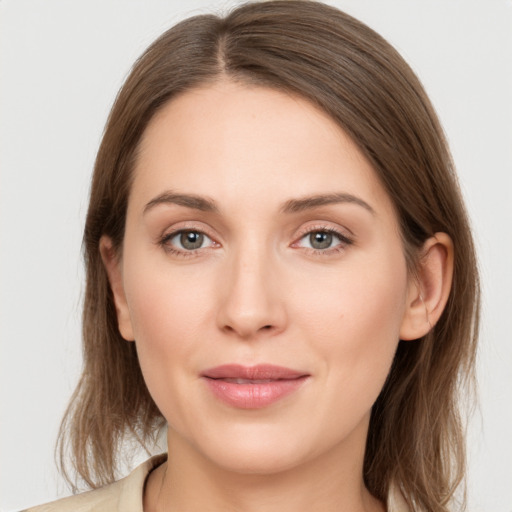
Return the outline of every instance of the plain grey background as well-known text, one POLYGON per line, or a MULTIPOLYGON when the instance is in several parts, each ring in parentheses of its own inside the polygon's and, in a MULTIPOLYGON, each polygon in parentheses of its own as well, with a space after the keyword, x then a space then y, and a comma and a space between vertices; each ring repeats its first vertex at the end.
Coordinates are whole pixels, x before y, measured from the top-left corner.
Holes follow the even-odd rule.
MULTIPOLYGON (((208 11, 222 12, 237 2, 152 0, 5 0, 0 1, 0 387, 1 410, 0 437, 0 510, 4 512, 55 499, 69 493, 55 470, 53 451, 59 422, 80 371, 80 308, 83 283, 80 244, 92 166, 109 108, 133 61, 154 38, 183 17, 208 11)), ((481 347, 479 357, 480 408, 472 419, 468 441, 470 457, 469 479, 470 511, 512 512, 512 271, 512 2, 508 0, 339 0, 330 2, 370 25, 395 45, 422 79, 447 132, 474 227, 480 258, 484 296, 481 347)), ((134 461, 143 460, 144 454, 136 454, 134 461)))

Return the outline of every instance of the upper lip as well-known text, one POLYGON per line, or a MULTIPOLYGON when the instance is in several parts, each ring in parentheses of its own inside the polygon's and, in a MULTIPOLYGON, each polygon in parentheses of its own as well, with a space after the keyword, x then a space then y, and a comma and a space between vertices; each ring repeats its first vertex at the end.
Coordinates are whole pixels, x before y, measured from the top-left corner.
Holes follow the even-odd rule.
POLYGON ((307 373, 284 367, 268 364, 260 364, 252 366, 246 366, 238 364, 225 364, 205 370, 201 375, 208 378, 215 379, 234 379, 257 380, 290 380, 295 379, 309 375, 307 373))

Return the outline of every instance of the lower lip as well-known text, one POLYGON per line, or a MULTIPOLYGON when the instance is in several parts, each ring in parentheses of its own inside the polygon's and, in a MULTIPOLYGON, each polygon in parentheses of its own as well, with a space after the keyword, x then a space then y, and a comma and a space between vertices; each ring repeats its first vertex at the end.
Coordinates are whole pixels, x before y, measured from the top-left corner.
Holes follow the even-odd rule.
POLYGON ((290 379, 276 380, 268 382, 238 384, 220 379, 204 378, 206 383, 215 396, 225 403, 231 406, 242 409, 259 409, 270 405, 276 402, 298 390, 302 386, 308 377, 304 376, 294 379, 290 379))

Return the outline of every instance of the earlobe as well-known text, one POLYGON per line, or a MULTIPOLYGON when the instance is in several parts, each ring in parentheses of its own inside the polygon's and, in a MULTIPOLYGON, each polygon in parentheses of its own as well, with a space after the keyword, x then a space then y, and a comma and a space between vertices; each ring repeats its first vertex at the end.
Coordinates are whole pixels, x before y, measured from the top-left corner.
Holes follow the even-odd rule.
POLYGON ((400 339, 407 340, 414 340, 426 335, 433 327, 440 317, 447 303, 451 288, 453 273, 453 256, 454 252, 452 240, 446 233, 437 233, 426 241, 422 249, 422 254, 419 261, 416 275, 412 277, 409 287, 405 312, 400 331, 400 339))
POLYGON ((120 258, 114 248, 111 239, 106 236, 102 236, 99 243, 101 257, 107 273, 114 299, 118 323, 118 327, 121 335, 125 340, 130 341, 134 340, 132 325, 124 289, 120 258))

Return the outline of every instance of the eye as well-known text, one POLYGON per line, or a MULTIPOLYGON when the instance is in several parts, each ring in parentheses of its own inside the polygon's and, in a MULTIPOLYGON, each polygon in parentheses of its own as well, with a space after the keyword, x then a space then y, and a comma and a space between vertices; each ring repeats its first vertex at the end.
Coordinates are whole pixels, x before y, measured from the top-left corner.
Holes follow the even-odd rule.
POLYGON ((318 249, 327 249, 331 247, 333 242, 334 237, 332 233, 323 231, 318 231, 310 233, 306 238, 311 248, 318 249))
POLYGON ((207 247, 211 247, 215 245, 212 239, 200 231, 194 230, 181 230, 165 236, 162 241, 162 244, 174 250, 181 251, 193 251, 207 247))
POLYGON ((318 229, 309 232, 300 238, 294 245, 296 247, 301 247, 318 251, 340 250, 353 242, 350 239, 333 229, 318 229))

